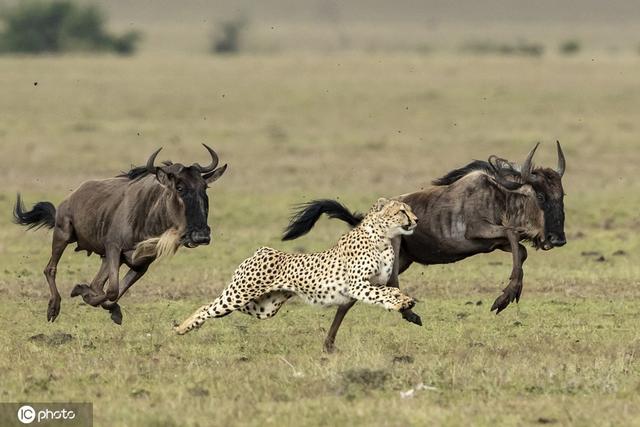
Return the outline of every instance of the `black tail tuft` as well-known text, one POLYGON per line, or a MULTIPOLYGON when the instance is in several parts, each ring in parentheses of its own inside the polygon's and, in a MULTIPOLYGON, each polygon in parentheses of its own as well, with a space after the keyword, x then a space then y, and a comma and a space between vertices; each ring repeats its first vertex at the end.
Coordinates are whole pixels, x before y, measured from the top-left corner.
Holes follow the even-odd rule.
POLYGON ((334 200, 328 199, 315 200, 298 206, 298 211, 291 217, 289 225, 286 228, 282 240, 293 240, 309 232, 322 214, 327 214, 330 218, 339 219, 354 227, 362 221, 364 215, 356 212, 352 213, 345 206, 334 200))
POLYGON ((28 229, 38 229, 42 227, 46 227, 50 229, 55 226, 55 220, 56 210, 54 205, 49 202, 39 202, 35 204, 31 211, 26 211, 20 195, 18 193, 13 212, 13 219, 16 224, 27 226, 28 229))

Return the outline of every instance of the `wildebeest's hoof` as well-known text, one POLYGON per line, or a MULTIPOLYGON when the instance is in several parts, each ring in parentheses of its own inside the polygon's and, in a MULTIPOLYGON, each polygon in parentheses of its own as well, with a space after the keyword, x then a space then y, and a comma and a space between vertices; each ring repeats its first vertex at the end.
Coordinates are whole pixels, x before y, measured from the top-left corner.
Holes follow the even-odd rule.
POLYGON ((86 292, 90 290, 90 287, 86 284, 76 284, 72 290, 70 295, 71 297, 75 297, 80 295, 84 295, 86 292))
POLYGON ((336 348, 333 342, 331 342, 325 341, 323 348, 324 352, 331 354, 335 352, 336 350, 336 348))
POLYGON ((413 323, 419 326, 422 326, 422 322, 420 316, 410 310, 404 310, 402 313, 402 317, 409 322, 413 323))
POLYGON ((48 304, 47 317, 47 321, 54 322, 58 315, 59 315, 60 309, 60 300, 59 298, 57 299, 50 299, 48 304))
POLYGON ((498 314, 507 307, 510 303, 514 301, 519 302, 521 294, 522 288, 522 283, 518 283, 517 281, 512 281, 503 291, 503 292, 494 302, 491 308, 491 311, 496 311, 496 314, 498 314))
POLYGON ((118 325, 122 325, 122 313, 119 304, 115 304, 114 306, 109 309, 110 314, 112 321, 118 325))
POLYGON ((496 311, 496 314, 498 314, 502 311, 512 302, 516 299, 515 295, 508 291, 506 291, 496 299, 491 307, 491 311, 496 311))
POLYGON ((507 307, 510 302, 509 300, 509 296, 505 293, 503 293, 496 299, 491 307, 490 311, 496 311, 496 314, 498 314, 507 307))

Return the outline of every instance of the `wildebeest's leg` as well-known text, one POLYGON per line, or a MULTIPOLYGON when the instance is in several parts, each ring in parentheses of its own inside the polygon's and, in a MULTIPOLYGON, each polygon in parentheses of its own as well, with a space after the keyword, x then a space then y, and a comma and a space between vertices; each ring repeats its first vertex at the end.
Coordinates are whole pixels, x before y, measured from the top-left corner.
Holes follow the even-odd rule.
POLYGON ((109 301, 115 301, 118 299, 119 291, 119 269, 122 263, 121 260, 121 249, 118 247, 112 246, 106 249, 106 259, 109 271, 109 279, 106 296, 109 301))
POLYGON ((339 306, 333 321, 324 342, 324 350, 328 353, 332 353, 335 349, 334 344, 338 329, 339 329, 344 318, 347 313, 356 302, 355 299, 350 302, 344 305, 339 306))
POLYGON ((127 291, 130 287, 134 284, 145 274, 148 269, 148 264, 143 266, 133 268, 129 270, 123 279, 118 296, 115 301, 108 301, 102 304, 102 307, 108 309, 116 303, 127 291))
POLYGON ((85 292, 83 295, 83 299, 88 305, 97 306, 108 300, 113 301, 117 300, 119 293, 119 269, 121 265, 120 254, 121 252, 119 248, 115 246, 107 247, 107 248, 104 260, 108 276, 109 283, 108 288, 106 293, 94 294, 85 292))
POLYGON ((48 304, 47 317, 47 321, 54 322, 60 311, 60 304, 61 298, 55 280, 56 279, 57 265, 63 253, 67 246, 72 240, 72 226, 69 220, 65 218, 62 225, 56 225, 53 233, 52 244, 52 253, 48 263, 44 271, 45 276, 49 286, 51 296, 48 304))
POLYGON ((479 239, 499 241, 507 239, 506 245, 500 246, 500 249, 512 252, 513 266, 509 285, 504 289, 502 294, 496 299, 491 308, 491 311, 496 310, 496 315, 503 310, 513 301, 518 301, 522 288, 522 276, 523 278, 522 264, 527 256, 526 250, 523 245, 519 244, 519 236, 517 232, 509 228, 488 223, 484 222, 467 225, 466 239, 479 239))
POLYGON ((127 291, 130 287, 140 279, 146 272, 150 263, 148 263, 130 269, 123 279, 117 299, 114 301, 107 301, 101 304, 101 307, 109 311, 111 315, 111 319, 118 325, 122 324, 122 313, 119 305, 117 302, 127 291))
POLYGON ((525 247, 521 244, 519 244, 516 237, 511 236, 509 239, 510 242, 508 246, 501 248, 512 253, 513 265, 509 283, 506 288, 503 289, 503 294, 497 298, 491 308, 492 311, 496 309, 496 314, 503 310, 510 303, 514 301, 519 302, 523 284, 523 271, 522 266, 527 257, 527 252, 525 247))
POLYGON ((85 294, 99 295, 104 294, 103 287, 106 282, 108 278, 108 266, 106 262, 106 258, 103 257, 100 268, 98 272, 92 281, 90 285, 82 284, 77 284, 73 289, 70 296, 73 297, 80 295, 82 295, 84 300, 85 294))

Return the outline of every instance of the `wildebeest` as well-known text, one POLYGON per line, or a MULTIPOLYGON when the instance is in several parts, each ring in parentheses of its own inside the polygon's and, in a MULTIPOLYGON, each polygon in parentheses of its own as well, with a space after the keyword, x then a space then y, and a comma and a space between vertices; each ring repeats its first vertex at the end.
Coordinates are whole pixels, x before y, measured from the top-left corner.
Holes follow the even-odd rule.
MULTIPOLYGON (((527 257, 527 251, 520 241, 530 241, 535 248, 546 250, 565 244, 563 190, 561 179, 565 170, 565 159, 559 142, 557 142, 558 165, 556 169, 533 167, 532 160, 538 144, 532 149, 521 167, 492 155, 488 161, 474 161, 433 181, 434 186, 426 190, 398 196, 397 199, 408 204, 419 218, 417 230, 411 235, 397 238, 394 243, 397 256, 393 274, 389 281, 389 286, 398 286, 398 276, 414 262, 425 265, 452 263, 476 254, 492 252, 497 249, 512 253, 513 265, 509 283, 490 308, 498 313, 514 300, 518 303, 522 289, 523 271, 522 266, 527 257)), ((303 205, 301 210, 294 215, 285 231, 283 240, 292 240, 307 233, 323 213, 342 220, 353 226, 361 221, 362 215, 353 213, 335 200, 317 200, 303 205)), ((331 352, 337 331, 345 315, 353 304, 339 307, 325 342, 325 349, 331 352)))
POLYGON ((122 314, 117 301, 144 274, 155 259, 174 252, 182 245, 190 248, 210 243, 210 229, 207 223, 209 204, 206 192, 207 184, 215 181, 225 172, 227 164, 217 168, 218 157, 214 150, 203 144, 211 156, 211 162, 207 167, 196 164, 189 166, 167 161, 161 166, 154 165, 159 149, 150 156, 145 166, 139 166, 113 178, 86 181, 55 208, 51 202, 40 202, 26 212, 19 194, 13 212, 15 222, 31 229, 43 227, 53 228, 52 254, 44 272, 51 293, 46 319, 53 322, 59 314, 61 298, 56 285, 56 273, 57 265, 67 245, 77 242, 77 250, 102 256, 101 267, 90 285, 80 284, 72 288, 71 297, 82 295, 84 301, 93 306, 100 305, 111 312, 112 319, 120 325, 122 314), (130 269, 119 284, 119 268, 125 263, 130 269), (109 284, 105 293, 103 288, 108 279, 109 284))

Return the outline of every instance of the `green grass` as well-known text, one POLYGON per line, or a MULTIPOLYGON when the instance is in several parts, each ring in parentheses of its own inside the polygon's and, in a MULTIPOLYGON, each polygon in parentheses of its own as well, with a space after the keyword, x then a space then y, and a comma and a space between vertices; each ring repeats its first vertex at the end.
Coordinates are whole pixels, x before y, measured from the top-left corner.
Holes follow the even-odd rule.
POLYGON ((640 160, 637 117, 637 57, 543 59, 401 54, 337 54, 325 55, 247 55, 234 58, 147 54, 125 60, 111 57, 0 58, 5 89, 0 100, 0 181, 0 322, 0 401, 92 400, 96 425, 150 426, 267 425, 522 425, 552 422, 564 425, 631 425, 639 419, 640 243, 640 181, 635 178, 640 160), (475 158, 487 158, 491 153, 521 161, 537 139, 544 142, 537 155, 538 164, 555 166, 554 140, 563 142, 568 167, 565 179, 568 245, 548 252, 529 250, 521 302, 495 317, 488 308, 509 280, 510 254, 481 255, 449 266, 412 267, 400 277, 403 289, 420 300, 416 309, 425 324, 421 329, 380 308, 358 305, 347 317, 337 339, 338 354, 324 355, 320 349, 334 312, 290 303, 272 320, 260 321, 238 314, 207 323, 198 333, 175 337, 170 326, 216 296, 239 263, 263 244, 290 251, 327 249, 347 227, 323 219, 308 237, 288 243, 278 241, 293 204, 319 197, 338 197, 353 209, 364 210, 379 196, 395 195, 426 187, 430 180, 475 158), (124 325, 113 325, 107 313, 67 297, 74 284, 91 280, 100 260, 67 250, 58 269, 58 285, 63 296, 61 316, 53 325, 45 323, 48 291, 42 272, 49 256, 50 232, 28 232, 10 223, 9 213, 17 190, 28 204, 47 199, 57 204, 85 179, 113 176, 133 163, 141 164, 157 146, 165 147, 160 157, 190 163, 207 159, 200 142, 208 142, 231 167, 209 190, 214 244, 180 253, 156 265, 123 299, 124 325), (403 400, 400 393, 415 388, 414 396, 403 400))
POLYGON ((492 424, 517 425, 549 418, 563 424, 589 425, 606 408, 610 425, 620 425, 640 416, 638 395, 637 328, 640 312, 636 304, 606 299, 532 298, 495 318, 486 310, 492 299, 486 296, 469 301, 459 297, 423 301, 417 308, 426 324, 422 329, 405 322, 398 315, 367 306, 359 306, 351 312, 338 338, 339 354, 327 356, 321 352, 321 342, 333 312, 291 303, 273 320, 261 321, 239 314, 209 322, 199 332, 178 338, 172 334, 169 319, 179 319, 202 301, 131 302, 125 307, 126 326, 120 328, 106 321, 107 313, 73 302, 54 326, 32 322, 44 313, 27 298, 14 299, 10 312, 2 310, 1 323, 11 326, 11 336, 2 335, 0 346, 12 349, 12 358, 0 364, 5 390, 12 390, 12 399, 66 400, 79 399, 94 401, 97 424, 136 425, 227 425, 235 423, 246 425, 335 425, 345 423, 360 425, 421 425, 439 422, 450 424, 492 424), (73 335, 68 342, 49 342, 30 337, 41 333, 50 336, 60 333, 73 335), (412 398, 403 399, 399 394, 421 384, 430 388, 416 390, 412 398))

